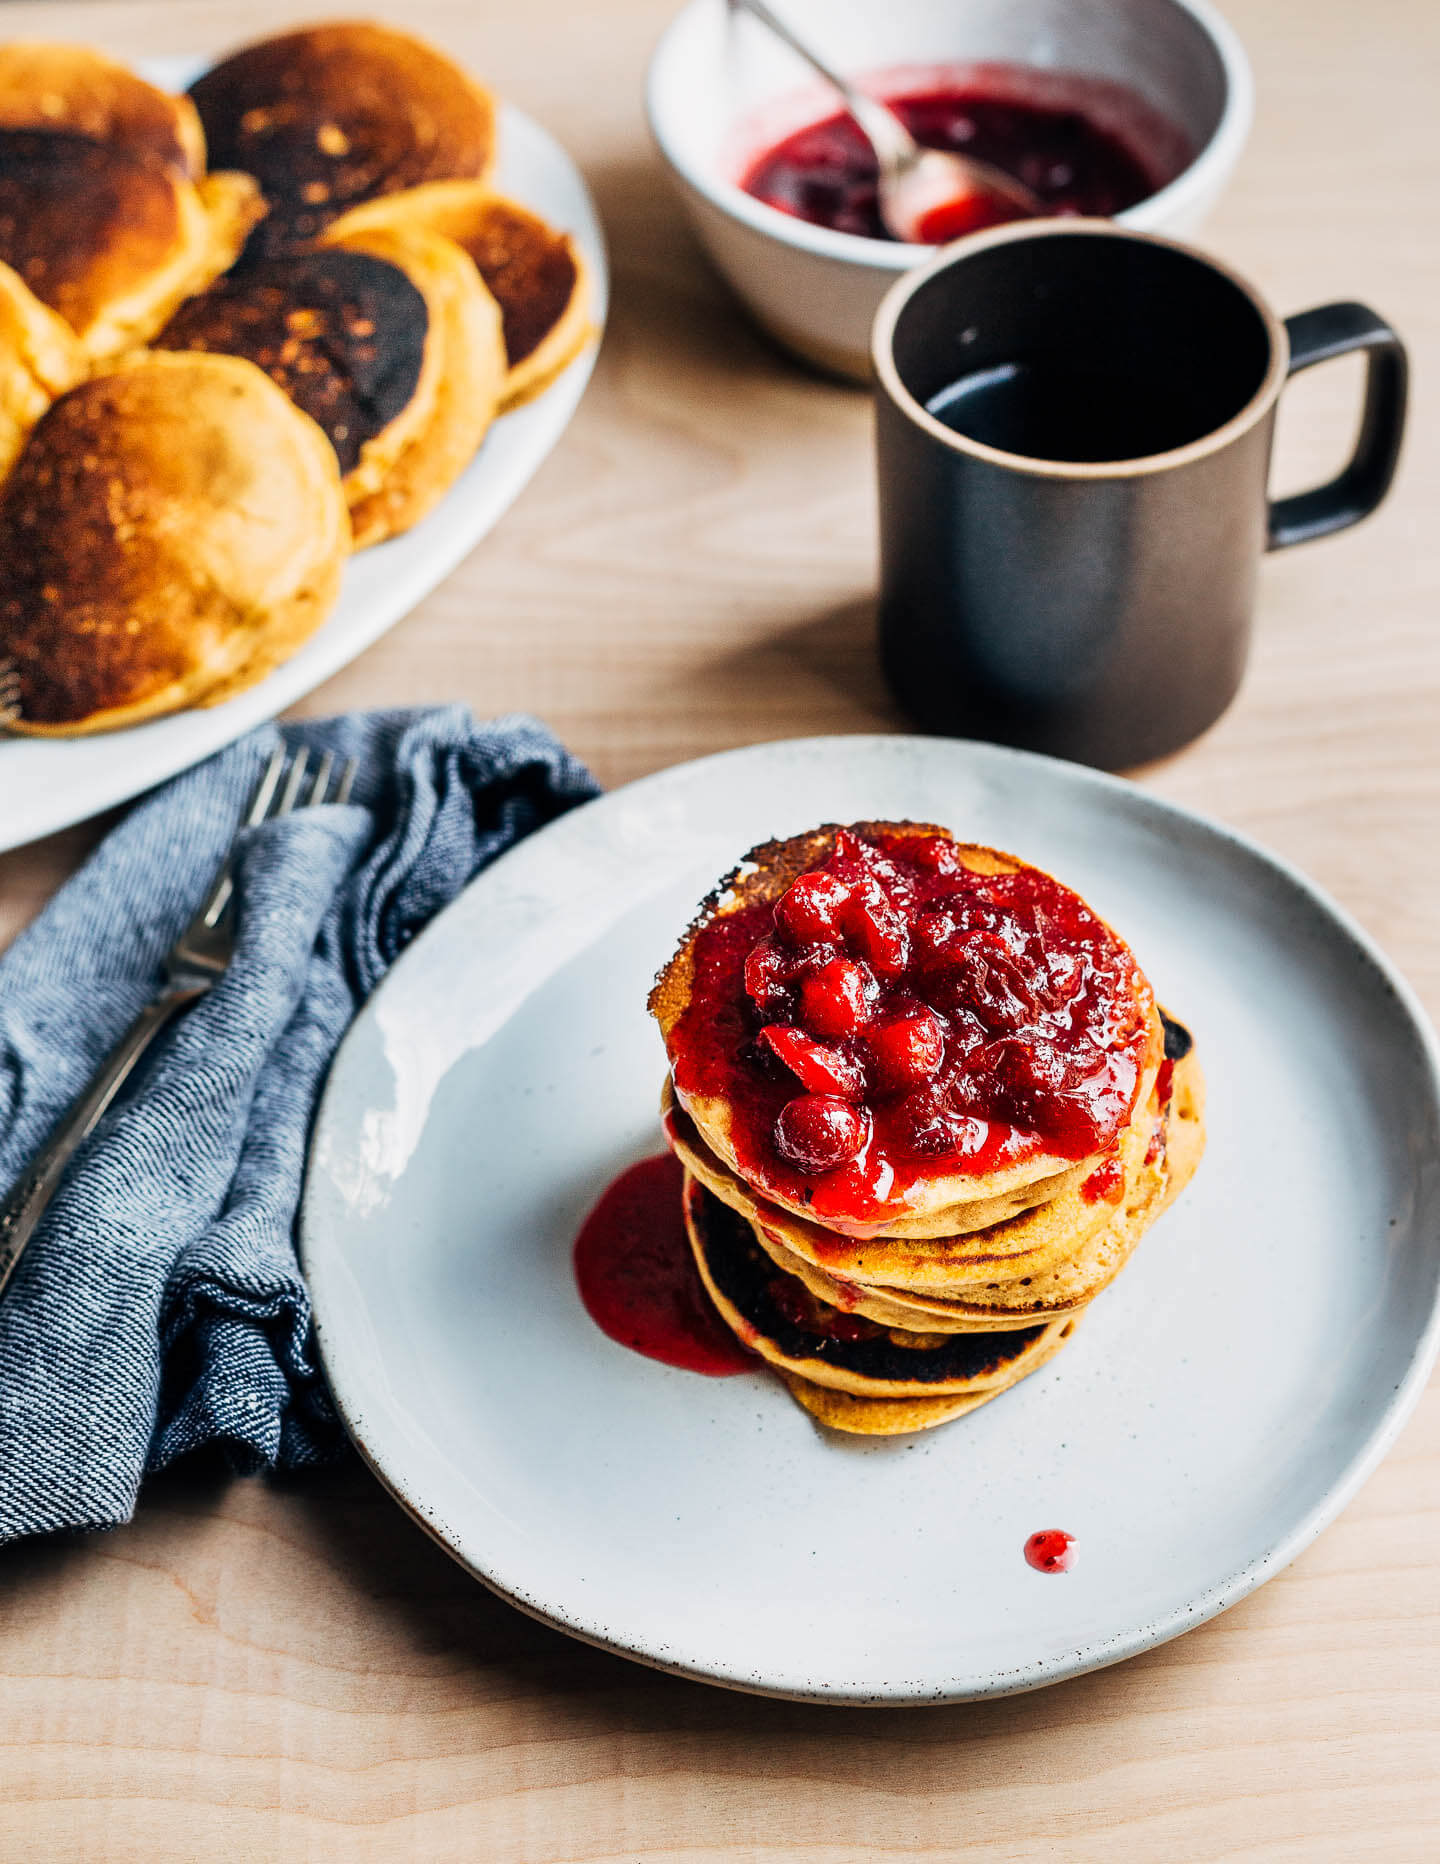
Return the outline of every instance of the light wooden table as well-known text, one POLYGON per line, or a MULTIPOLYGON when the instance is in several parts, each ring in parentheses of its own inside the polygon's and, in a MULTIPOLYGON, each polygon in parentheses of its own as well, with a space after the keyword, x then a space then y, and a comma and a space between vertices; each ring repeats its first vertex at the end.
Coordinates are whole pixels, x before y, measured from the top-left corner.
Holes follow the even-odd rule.
MULTIPOLYGON (((954 1710, 859 1712, 783 1705, 672 1680, 584 1648, 511 1612, 450 1564, 357 1468, 286 1485, 174 1476, 151 1485, 131 1529, 81 1542, 22 1546, 0 1555, 0 1856, 7 1860, 580 1860, 913 1860, 1427 1860, 1440 1854, 1440 1403, 1433 1390, 1386 1463, 1336 1525, 1284 1575, 1218 1621, 1124 1666, 1028 1697, 954 1710)), ((874 540, 866 398, 798 373, 751 333, 690 245, 641 126, 640 73, 671 0, 413 0, 393 12, 434 35, 565 138, 592 180, 613 242, 615 311, 594 384, 565 442, 497 532, 409 620, 305 703, 305 711, 463 698, 481 712, 538 711, 612 784, 700 752, 784 735, 895 726, 870 651, 874 540)), ((1440 197, 1440 13, 1431 0, 1228 0, 1258 70, 1260 118, 1237 180, 1204 236, 1289 311, 1331 297, 1364 296, 1406 332, 1420 364, 1410 443, 1392 501, 1360 531, 1279 557, 1264 568, 1259 645, 1242 699, 1205 740, 1143 781, 1257 834, 1337 894, 1440 1009, 1440 277, 1435 206, 1440 197)), ((127 55, 212 48, 293 20, 294 0, 58 0, 5 6, 0 31, 89 38, 127 55)), ((1347 443, 1357 380, 1348 364, 1307 375, 1286 398, 1278 476, 1282 489, 1323 476, 1347 443)), ((0 859, 0 940, 24 923, 95 838, 93 826, 0 859)))

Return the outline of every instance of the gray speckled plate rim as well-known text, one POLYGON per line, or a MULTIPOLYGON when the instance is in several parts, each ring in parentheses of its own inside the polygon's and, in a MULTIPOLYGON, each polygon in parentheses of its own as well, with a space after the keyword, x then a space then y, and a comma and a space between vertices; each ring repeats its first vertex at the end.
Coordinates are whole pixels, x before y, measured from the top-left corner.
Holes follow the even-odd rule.
MULTIPOLYGON (((1424 1391, 1440 1349, 1440 1275, 1432 1289, 1428 1315, 1406 1366, 1360 1448, 1318 1501, 1269 1546, 1173 1612, 1138 1625, 1132 1630, 992 1677, 981 1687, 927 1687, 900 1677, 883 1690, 842 1684, 773 1683, 762 1677, 699 1664, 607 1635, 605 1627, 560 1615, 513 1585, 504 1584, 466 1556, 440 1512, 407 1489, 404 1471, 389 1468, 369 1446, 363 1405, 340 1366, 344 1348, 331 1338, 325 1315, 324 1276, 310 1242, 311 1198, 308 1179, 299 1224, 301 1264, 312 1287, 319 1352, 341 1419, 364 1462, 409 1517, 495 1595, 527 1615, 595 1648, 677 1676, 771 1698, 856 1707, 940 1706, 1028 1692, 1119 1663, 1182 1635, 1244 1599, 1296 1559, 1341 1513, 1387 1454, 1424 1391)), ((602 796, 538 832, 544 836, 581 832, 590 813, 664 788, 679 773, 713 772, 719 780, 736 760, 888 748, 896 752, 943 745, 998 771, 1009 765, 1049 769, 1055 781, 1110 799, 1151 822, 1183 825, 1273 872, 1321 919, 1329 923, 1386 986, 1423 1056, 1431 1106, 1440 1118, 1440 1045, 1416 993, 1362 926, 1295 866, 1249 837, 1205 815, 1151 794, 1127 779, 1090 768, 984 742, 920 738, 898 734, 859 734, 774 741, 732 749, 653 773, 602 796)), ((443 912, 407 949, 390 973, 421 963, 443 912)), ((327 1084, 315 1125, 317 1135, 330 1116, 331 1084, 327 1084)), ((344 1042, 332 1065, 331 1083, 344 1058, 344 1042)))

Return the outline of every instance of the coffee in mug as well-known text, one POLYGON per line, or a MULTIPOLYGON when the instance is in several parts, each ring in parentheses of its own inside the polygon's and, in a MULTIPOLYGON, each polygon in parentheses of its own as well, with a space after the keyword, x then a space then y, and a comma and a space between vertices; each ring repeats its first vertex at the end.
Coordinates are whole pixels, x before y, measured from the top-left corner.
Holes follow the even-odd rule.
POLYGON ((1402 341, 1380 317, 1359 303, 1330 304, 1281 322, 1251 285, 1217 262, 1177 243, 1097 221, 1020 222, 965 239, 891 288, 874 324, 881 546, 880 641, 885 672, 899 700, 924 726, 949 734, 990 738, 1110 767, 1140 763, 1179 748, 1217 719, 1238 690, 1246 658, 1261 554, 1346 527, 1376 508, 1392 481, 1404 424, 1407 371, 1402 341), (1357 349, 1368 357, 1364 406, 1353 458, 1329 485, 1271 502, 1267 486, 1276 404, 1285 379, 1302 368, 1357 349))

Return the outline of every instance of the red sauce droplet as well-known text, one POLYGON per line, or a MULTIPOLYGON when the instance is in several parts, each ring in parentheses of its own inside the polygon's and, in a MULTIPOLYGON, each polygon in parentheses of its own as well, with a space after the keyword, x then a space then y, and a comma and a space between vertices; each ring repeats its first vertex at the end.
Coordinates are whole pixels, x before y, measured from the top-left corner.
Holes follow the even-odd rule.
POLYGON ((1119 1156, 1115 1155, 1103 1162, 1080 1186, 1081 1195, 1087 1202, 1114 1201, 1124 1184, 1124 1171, 1119 1156))
MULTIPOLYGON (((1082 109, 1028 101, 1018 94, 1024 74, 1006 73, 993 94, 974 80, 885 98, 923 146, 964 154, 997 166, 1032 189, 1045 213, 1113 216, 1150 195, 1170 177, 1151 170, 1121 138, 1100 125, 1100 117, 1115 115, 1115 98, 1096 102, 1094 119, 1082 109)), ((848 115, 836 114, 801 128, 755 157, 741 178, 741 186, 753 196, 788 214, 838 231, 878 239, 892 238, 879 216, 876 160, 869 144, 848 115)), ((985 190, 933 208, 917 229, 923 241, 938 243, 987 226, 1024 217, 1023 209, 985 190)))
POLYGON ((1026 1540, 1024 1547, 1024 1556, 1028 1564, 1037 1571, 1050 1574, 1069 1571, 1073 1563, 1073 1537, 1061 1529, 1037 1531, 1026 1540))
POLYGON ((574 1270, 581 1299, 592 1319, 609 1337, 636 1352, 669 1365, 716 1377, 754 1371, 758 1362, 742 1348, 716 1312, 696 1269, 683 1220, 683 1167, 668 1151, 632 1166, 611 1184, 584 1223, 574 1248, 574 1270))

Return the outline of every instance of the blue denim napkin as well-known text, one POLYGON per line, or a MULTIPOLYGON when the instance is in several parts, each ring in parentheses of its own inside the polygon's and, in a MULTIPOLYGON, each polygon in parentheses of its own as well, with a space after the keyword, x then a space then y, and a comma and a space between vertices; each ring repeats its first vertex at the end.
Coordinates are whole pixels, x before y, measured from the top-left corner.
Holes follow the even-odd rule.
MULTIPOLYGON (((203 1446, 221 1446, 240 1471, 303 1466, 336 1453, 341 1435, 315 1357, 310 1308, 292 1236, 311 1119, 331 1056, 357 1008, 410 939, 486 865, 527 833, 597 792, 591 776, 537 722, 520 716, 482 724, 455 708, 352 716, 284 727, 286 740, 360 760, 352 803, 303 811, 247 832, 238 864, 237 951, 229 973, 160 1039, 136 1081, 79 1153, 0 1302, 0 1542, 39 1531, 113 1526, 131 1517, 143 1475, 203 1446)), ((140 802, 0 960, 0 1189, 11 1184, 162 979, 161 960, 204 896, 280 733, 274 726, 259 730, 140 802)))

